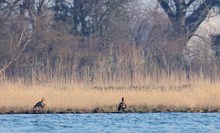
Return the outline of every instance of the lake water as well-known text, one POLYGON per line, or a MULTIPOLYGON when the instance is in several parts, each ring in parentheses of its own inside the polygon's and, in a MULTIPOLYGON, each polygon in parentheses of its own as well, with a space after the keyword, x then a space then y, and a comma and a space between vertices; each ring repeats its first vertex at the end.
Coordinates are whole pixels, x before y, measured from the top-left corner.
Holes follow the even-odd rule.
POLYGON ((108 114, 26 114, 0 115, 0 133, 15 132, 27 132, 25 133, 33 132, 37 132, 42 133, 47 132, 56 133, 89 132, 87 133, 112 132, 129 132, 133 133, 140 132, 150 132, 154 133, 163 132, 172 132, 176 133, 181 132, 183 133, 187 132, 194 133, 204 132, 213 133, 220 132, 220 113, 143 113, 113 114, 108 114))

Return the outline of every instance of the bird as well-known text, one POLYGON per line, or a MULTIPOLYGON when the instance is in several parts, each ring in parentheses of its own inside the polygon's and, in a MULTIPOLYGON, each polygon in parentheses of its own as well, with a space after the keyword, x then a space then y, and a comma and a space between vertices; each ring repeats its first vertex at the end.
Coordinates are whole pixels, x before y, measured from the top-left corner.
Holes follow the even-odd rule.
POLYGON ((33 109, 38 108, 43 108, 47 105, 45 103, 45 99, 46 98, 42 97, 41 101, 37 102, 34 106, 33 109))
POLYGON ((118 111, 125 111, 125 110, 127 106, 125 102, 124 97, 122 97, 122 99, 118 106, 118 111))

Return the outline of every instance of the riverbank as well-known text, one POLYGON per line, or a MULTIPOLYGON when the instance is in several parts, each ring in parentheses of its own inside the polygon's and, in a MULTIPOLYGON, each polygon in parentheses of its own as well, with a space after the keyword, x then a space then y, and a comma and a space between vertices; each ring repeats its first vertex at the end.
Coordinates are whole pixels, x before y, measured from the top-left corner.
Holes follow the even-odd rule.
POLYGON ((165 80, 158 82, 154 81, 145 83, 141 85, 127 85, 127 86, 118 84, 116 85, 102 85, 98 84, 90 85, 64 84, 56 83, 58 84, 49 84, 27 85, 16 83, 5 82, 0 85, 0 114, 11 114, 54 113, 112 113, 117 112, 117 106, 123 96, 127 105, 126 113, 163 112, 220 112, 220 92, 219 90, 220 82, 212 82, 204 80, 193 81, 185 83, 174 80, 165 80), (45 99, 46 105, 44 109, 37 110, 33 110, 33 106, 44 97, 45 99))
POLYGON ((220 114, 220 107, 192 107, 194 108, 186 107, 180 107, 162 106, 158 106, 156 107, 144 105, 142 106, 131 106, 126 109, 126 111, 122 112, 118 112, 115 107, 111 106, 107 107, 99 107, 92 109, 70 109, 72 108, 66 109, 62 109, 54 108, 48 109, 50 108, 40 109, 36 109, 18 108, 0 108, 0 114, 76 114, 95 113, 149 113, 172 112, 176 112, 195 113, 208 113, 219 112, 220 114))

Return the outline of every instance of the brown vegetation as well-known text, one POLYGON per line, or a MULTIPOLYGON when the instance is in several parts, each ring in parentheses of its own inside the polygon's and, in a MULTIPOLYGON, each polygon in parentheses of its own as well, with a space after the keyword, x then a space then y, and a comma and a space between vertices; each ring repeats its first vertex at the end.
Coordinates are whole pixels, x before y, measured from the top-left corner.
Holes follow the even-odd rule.
POLYGON ((197 79, 189 83, 180 81, 176 79, 170 80, 163 78, 158 82, 150 79, 145 81, 142 85, 133 86, 125 85, 120 85, 104 86, 99 84, 98 86, 82 86, 75 84, 63 84, 59 83, 55 84, 35 85, 30 86, 17 83, 5 83, 1 85, 0 96, 0 112, 3 113, 81 113, 88 112, 86 113, 101 112, 117 112, 117 108, 122 96, 125 97, 127 106, 126 111, 129 112, 216 112, 220 111, 220 101, 219 82, 215 83, 211 83, 207 80, 197 79), (44 109, 32 110, 33 106, 43 95, 47 100, 46 106, 44 109))
MULTIPOLYGON (((132 112, 182 111, 180 110, 191 111, 194 109, 205 109, 217 111, 219 106, 218 90, 220 65, 219 57, 214 57, 209 46, 204 48, 204 53, 198 54, 199 48, 189 52, 186 46, 186 44, 200 24, 205 18, 213 5, 211 2, 207 8, 203 6, 206 3, 195 3, 200 6, 190 6, 194 1, 189 2, 185 8, 190 7, 191 17, 199 15, 193 13, 201 13, 202 19, 198 18, 193 19, 196 23, 187 23, 188 25, 181 25, 185 18, 186 13, 173 20, 174 15, 166 17, 167 10, 163 6, 165 1, 158 0, 165 12, 165 14, 158 6, 146 5, 137 0, 133 1, 125 0, 93 0, 74 0, 70 2, 65 0, 61 1, 33 0, 14 1, 6 0, 0 2, 0 103, 1 113, 17 113, 21 112, 34 113, 32 109, 34 103, 44 97, 48 100, 45 109, 36 111, 39 112, 109 112, 114 112, 122 96, 125 97, 128 105, 127 111, 132 112), (192 27, 190 37, 180 37, 172 36, 181 29, 187 35, 186 28, 192 24, 198 24, 192 27), (204 12, 197 12, 205 8, 204 12), (178 25, 182 27, 173 27, 178 25), (174 34, 173 29, 177 31, 174 34), (203 7, 198 9, 195 7, 203 7)), ((175 5, 184 4, 176 2, 175 5)), ((182 12, 187 10, 178 10, 182 12)))
MULTIPOLYGON (((96 1, 84 0, 83 2, 76 0, 71 2, 63 1, 52 1, 42 0, 38 2, 34 0, 30 1, 6 1, 0 2, 0 71, 2 80, 10 80, 14 81, 21 80, 25 83, 31 83, 36 81, 42 83, 50 83, 55 80, 64 80, 68 83, 86 83, 86 84, 99 82, 108 83, 124 82, 131 83, 136 83, 148 77, 166 75, 170 75, 173 73, 185 73, 188 78, 192 75, 205 75, 206 78, 214 80, 219 76, 212 73, 219 73, 219 63, 218 58, 207 57, 201 60, 201 57, 191 53, 183 52, 183 48, 187 49, 182 41, 185 38, 174 38, 172 29, 169 25, 175 23, 174 20, 170 23, 170 18, 165 15, 158 6, 145 5, 139 1, 132 2, 125 0, 120 0, 110 1, 112 0, 96 1)), ((189 7, 195 12, 200 9, 189 7)), ((208 13, 205 12, 202 20, 197 20, 201 22, 208 13)), ((205 3, 196 3, 202 6, 205 3)), ((205 52, 210 51, 208 46, 205 52)), ((186 17, 180 16, 179 19, 186 17)), ((200 50, 195 50, 196 53, 200 50)))

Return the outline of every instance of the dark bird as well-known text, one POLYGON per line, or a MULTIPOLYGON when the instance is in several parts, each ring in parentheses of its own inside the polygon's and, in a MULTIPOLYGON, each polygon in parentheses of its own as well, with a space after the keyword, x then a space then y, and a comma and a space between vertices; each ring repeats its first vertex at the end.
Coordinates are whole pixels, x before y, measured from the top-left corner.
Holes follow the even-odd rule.
POLYGON ((46 104, 45 103, 45 99, 46 98, 42 97, 41 101, 37 102, 34 106, 33 109, 38 108, 44 108, 46 104))
POLYGON ((122 97, 122 99, 118 106, 118 111, 124 111, 125 110, 127 106, 124 100, 124 97, 122 97))

